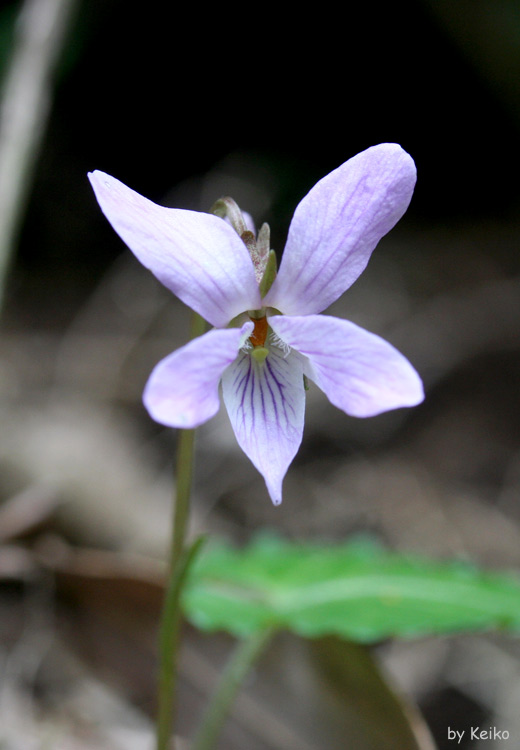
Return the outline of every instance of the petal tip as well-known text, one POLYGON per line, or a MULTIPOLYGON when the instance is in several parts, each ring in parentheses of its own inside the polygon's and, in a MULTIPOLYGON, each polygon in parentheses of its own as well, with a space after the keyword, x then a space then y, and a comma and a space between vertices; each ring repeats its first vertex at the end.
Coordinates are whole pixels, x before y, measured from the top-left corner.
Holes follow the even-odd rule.
POLYGON ((89 172, 87 172, 87 176, 90 182, 93 184, 103 177, 108 177, 106 178, 110 177, 103 172, 99 170, 93 170, 89 172))
MULTIPOLYGON (((424 386, 421 377, 411 363, 402 355, 403 366, 403 377, 402 400, 401 407, 408 408, 414 407, 422 403, 425 399, 425 395, 424 386)), ((399 405, 395 408, 400 408, 399 405)))
MULTIPOLYGON (((282 504, 282 499, 281 492, 276 494, 274 494, 271 492, 269 492, 272 501, 274 507, 278 507, 282 504)), ((268 490, 269 491, 269 487, 268 490)))
POLYGON ((417 381, 415 393, 411 395, 410 400, 409 406, 412 407, 417 406, 422 403, 425 399, 425 393, 423 384, 420 377, 416 372, 417 381))
POLYGON ((281 472, 277 472, 277 474, 272 476, 265 470, 261 471, 265 482, 268 493, 274 507, 279 507, 282 502, 282 485, 288 466, 281 472))
POLYGON ((102 202, 105 194, 113 188, 116 183, 117 185, 117 180, 101 170, 94 170, 86 174, 97 198, 103 210, 102 202))

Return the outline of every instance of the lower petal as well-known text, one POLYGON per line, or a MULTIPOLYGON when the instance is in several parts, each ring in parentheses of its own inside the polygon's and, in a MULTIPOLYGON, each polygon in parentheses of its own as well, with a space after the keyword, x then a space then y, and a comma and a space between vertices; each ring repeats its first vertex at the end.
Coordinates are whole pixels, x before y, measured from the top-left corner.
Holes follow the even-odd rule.
POLYGON ((152 372, 144 390, 143 401, 150 415, 155 421, 171 427, 186 428, 193 428, 207 421, 217 413, 220 405, 218 389, 222 373, 237 356, 238 351, 252 331, 254 325, 248 321, 241 329, 214 329, 190 342, 158 363, 152 372))
POLYGON ((248 353, 243 353, 225 372, 222 379, 224 401, 239 445, 265 479, 268 491, 274 504, 280 504, 282 497, 282 480, 301 443, 303 431, 305 399, 301 358, 294 353, 287 356, 277 347, 272 347, 264 362, 258 362, 248 353))
POLYGON ((396 408, 416 405, 424 399, 422 383, 417 373, 408 360, 386 341, 349 321, 323 315, 302 316, 274 316, 269 319, 270 326, 284 342, 309 359, 304 373, 321 388, 333 404, 351 416, 368 417, 396 408))

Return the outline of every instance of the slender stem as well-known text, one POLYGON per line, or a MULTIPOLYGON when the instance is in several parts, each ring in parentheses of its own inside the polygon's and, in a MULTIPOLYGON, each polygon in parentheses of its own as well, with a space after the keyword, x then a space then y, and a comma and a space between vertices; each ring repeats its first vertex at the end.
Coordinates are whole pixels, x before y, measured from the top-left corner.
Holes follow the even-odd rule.
MULTIPOLYGON (((189 508, 193 471, 195 430, 180 430, 178 438, 176 470, 176 486, 172 533, 172 541, 169 559, 168 580, 163 608, 161 624, 158 701, 158 713, 156 729, 156 750, 169 750, 171 737, 174 732, 178 653, 179 649, 181 617, 179 602, 183 582, 189 565, 200 545, 195 544, 186 552, 185 541, 189 518, 189 508)), ((205 322, 198 314, 194 313, 190 333, 192 339, 205 331, 205 322)))
POLYGON ((181 556, 178 561, 175 574, 170 578, 166 593, 160 631, 160 648, 161 656, 159 682, 159 705, 157 727, 157 750, 165 750, 170 747, 170 739, 173 729, 173 715, 178 654, 180 623, 180 615, 179 598, 187 572, 192 561, 197 554, 205 538, 199 537, 181 556))
POLYGON ((187 526, 189 521, 190 499, 193 471, 195 435, 195 429, 179 430, 177 449, 176 466, 176 494, 173 517, 172 534, 172 541, 169 562, 169 574, 170 578, 174 577, 176 568, 184 550, 187 526))
POLYGON ((192 750, 209 750, 213 748, 232 703, 239 689, 250 669, 266 646, 275 631, 270 628, 266 628, 245 639, 239 641, 222 675, 216 690, 204 715, 200 726, 192 745, 192 750))
MULTIPOLYGON (((184 550, 186 531, 189 519, 189 509, 193 472, 195 433, 194 429, 179 430, 176 461, 176 480, 172 534, 172 538, 169 563, 169 573, 170 577, 174 576, 176 566, 184 550)), ((204 333, 206 326, 205 320, 198 313, 193 313, 190 328, 190 339, 194 339, 204 333)))

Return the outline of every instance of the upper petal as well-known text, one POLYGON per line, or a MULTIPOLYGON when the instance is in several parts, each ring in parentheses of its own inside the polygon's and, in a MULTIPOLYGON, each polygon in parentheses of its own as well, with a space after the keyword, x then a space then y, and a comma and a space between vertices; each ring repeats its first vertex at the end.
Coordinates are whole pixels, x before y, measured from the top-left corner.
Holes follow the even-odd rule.
POLYGON ((355 156, 317 183, 297 207, 289 229, 288 238, 277 277, 263 303, 290 315, 321 312, 333 302, 355 281, 365 268, 372 252, 378 242, 395 224, 404 213, 410 202, 416 179, 416 169, 412 159, 398 144, 382 144, 370 148, 355 156))
POLYGON ((391 409, 416 405, 424 399, 422 383, 416 371, 404 356, 385 340, 348 321, 325 315, 310 315, 299 317, 274 316, 268 320, 272 328, 284 342, 308 358, 308 364, 304 371, 324 392, 333 404, 352 416, 369 417, 391 409))
POLYGON ((244 244, 231 226, 220 218, 209 214, 159 206, 138 194, 116 179, 100 171, 89 172, 89 178, 103 212, 115 230, 144 266, 150 269, 155 276, 184 302, 215 326, 225 326, 233 317, 246 310, 260 307, 260 297, 252 262, 244 244))
POLYGON ((238 351, 252 331, 254 325, 248 321, 242 328, 215 329, 193 340, 158 363, 152 372, 144 390, 143 401, 151 417, 156 421, 167 426, 183 428, 193 428, 205 422, 215 415, 219 408, 219 383, 223 372, 237 356, 238 351))
POLYGON ((238 443, 264 478, 269 493, 274 504, 279 504, 282 499, 282 480, 301 443, 303 431, 305 399, 301 358, 294 354, 285 357, 280 349, 272 347, 264 363, 258 363, 249 353, 243 353, 225 372, 222 379, 223 397, 238 443))

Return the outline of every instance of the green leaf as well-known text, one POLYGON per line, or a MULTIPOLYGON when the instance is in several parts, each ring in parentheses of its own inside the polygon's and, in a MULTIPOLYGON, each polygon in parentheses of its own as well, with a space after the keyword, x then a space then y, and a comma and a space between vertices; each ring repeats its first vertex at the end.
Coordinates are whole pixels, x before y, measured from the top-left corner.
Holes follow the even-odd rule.
POLYGON ((266 536, 257 538, 248 548, 238 550, 222 543, 206 549, 192 566, 183 595, 183 607, 188 618, 203 630, 223 629, 238 636, 247 636, 267 626, 287 629, 304 636, 315 637, 334 634, 360 642, 368 642, 391 636, 402 637, 492 629, 520 630, 520 579, 504 574, 487 573, 463 562, 436 562, 389 552, 366 540, 340 544, 294 543, 266 536))

